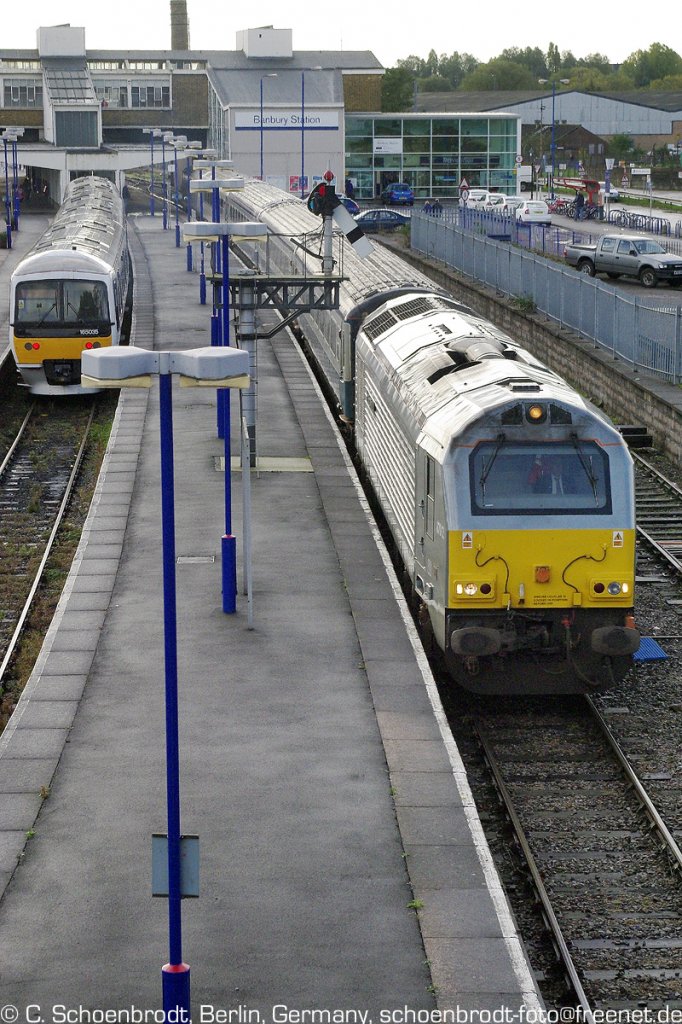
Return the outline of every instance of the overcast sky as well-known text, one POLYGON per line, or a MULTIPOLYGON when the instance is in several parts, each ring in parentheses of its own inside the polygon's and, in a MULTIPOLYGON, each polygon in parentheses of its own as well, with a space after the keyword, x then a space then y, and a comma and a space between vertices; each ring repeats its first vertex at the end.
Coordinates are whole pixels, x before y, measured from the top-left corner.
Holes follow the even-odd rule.
MULTIPOLYGON (((415 3, 386 0, 369 4, 364 0, 351 0, 325 7, 320 3, 284 4, 279 0, 258 0, 253 10, 246 4, 243 16, 235 12, 237 5, 210 0, 187 0, 191 49, 234 49, 237 30, 271 24, 276 28, 292 28, 294 50, 371 50, 385 67, 394 66, 397 60, 412 55, 426 58, 432 47, 439 54, 468 53, 485 62, 510 46, 537 46, 546 52, 549 41, 579 57, 596 52, 605 54, 612 63, 622 62, 634 50, 647 48, 652 42, 664 42, 682 54, 679 0, 659 0, 648 17, 643 8, 635 18, 629 4, 613 0, 607 4, 568 6, 516 5, 494 0, 468 10, 468 5, 425 0, 415 3), (397 12, 391 26, 387 11, 397 12)), ((65 23, 84 28, 87 49, 170 49, 170 0, 115 0, 111 3, 96 3, 91 0, 33 0, 25 7, 14 3, 12 17, 3 19, 0 49, 35 48, 37 28, 65 23)))

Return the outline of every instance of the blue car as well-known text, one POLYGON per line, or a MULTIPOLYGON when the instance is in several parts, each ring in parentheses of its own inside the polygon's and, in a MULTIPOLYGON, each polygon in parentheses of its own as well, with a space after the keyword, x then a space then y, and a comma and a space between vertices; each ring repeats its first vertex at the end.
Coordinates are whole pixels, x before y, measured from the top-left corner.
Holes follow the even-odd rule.
POLYGON ((382 231, 392 231, 410 223, 410 219, 409 215, 386 209, 378 209, 376 210, 367 210, 355 217, 356 223, 362 228, 363 232, 368 233, 382 231))
POLYGON ((342 205, 347 209, 350 214, 354 216, 360 212, 360 208, 356 201, 342 194, 337 194, 337 197, 342 205))
POLYGON ((412 206, 414 202, 414 193, 412 188, 406 183, 399 183, 392 183, 386 186, 381 193, 381 201, 389 205, 408 205, 412 206))

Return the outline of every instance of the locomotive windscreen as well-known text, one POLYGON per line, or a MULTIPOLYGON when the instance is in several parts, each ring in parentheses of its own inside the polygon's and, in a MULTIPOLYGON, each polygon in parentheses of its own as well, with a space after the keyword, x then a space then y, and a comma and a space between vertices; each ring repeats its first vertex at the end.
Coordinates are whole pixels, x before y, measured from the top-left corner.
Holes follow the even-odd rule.
POLYGON ((22 281, 17 285, 16 294, 15 327, 47 325, 52 326, 108 323, 109 317, 106 285, 102 282, 78 279, 42 279, 22 281))
POLYGON ((611 514, 611 495, 607 455, 595 442, 555 443, 527 443, 507 442, 502 436, 495 441, 480 443, 470 456, 470 473, 472 513, 481 515, 532 514, 611 514))

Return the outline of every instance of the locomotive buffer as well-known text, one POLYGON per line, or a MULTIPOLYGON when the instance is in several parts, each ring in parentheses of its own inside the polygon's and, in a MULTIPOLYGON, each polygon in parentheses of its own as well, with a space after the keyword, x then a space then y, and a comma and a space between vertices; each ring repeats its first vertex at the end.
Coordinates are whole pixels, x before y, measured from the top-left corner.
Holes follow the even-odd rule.
MULTIPOLYGON (((321 261, 322 274, 272 275, 254 270, 242 270, 230 275, 229 285, 231 306, 237 311, 236 338, 239 346, 248 352, 251 384, 242 394, 242 412, 249 438, 250 467, 255 467, 257 450, 256 441, 257 373, 256 338, 271 338, 302 314, 314 311, 331 311, 339 308, 339 287, 344 274, 334 272, 338 263, 333 254, 333 225, 341 229, 357 254, 363 259, 373 251, 373 246, 337 197, 331 171, 327 171, 324 180, 316 185, 307 200, 308 210, 323 218, 322 245, 317 253, 308 246, 306 237, 296 245, 305 254, 321 261), (258 330, 257 312, 273 309, 280 313, 281 321, 268 330, 258 330)), ((214 279, 214 287, 218 286, 217 275, 214 279)))

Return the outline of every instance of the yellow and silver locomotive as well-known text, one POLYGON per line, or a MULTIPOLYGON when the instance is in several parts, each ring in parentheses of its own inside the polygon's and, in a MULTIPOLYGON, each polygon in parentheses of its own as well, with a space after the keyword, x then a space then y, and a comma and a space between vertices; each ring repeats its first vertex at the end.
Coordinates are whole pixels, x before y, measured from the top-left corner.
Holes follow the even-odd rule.
POLYGON ((92 176, 74 179, 67 188, 64 200, 49 228, 12 273, 10 296, 10 345, 22 379, 34 394, 59 395, 89 393, 93 390, 81 387, 81 354, 83 350, 119 344, 128 297, 129 265, 125 214, 121 198, 113 184, 104 178, 92 176))
POLYGON ((365 319, 356 337, 356 439, 361 458, 381 502, 420 601, 428 611, 434 633, 453 675, 466 687, 484 692, 569 692, 607 685, 624 673, 640 640, 633 623, 635 540, 633 463, 621 436, 605 417, 559 378, 491 324, 439 294, 392 298, 365 319))
MULTIPOLYGON (((346 246, 339 312, 307 314, 300 319, 308 344, 354 430, 356 447, 412 585, 413 596, 427 615, 451 674, 466 688, 488 693, 578 692, 609 685, 624 675, 640 642, 633 618, 635 563, 635 504, 632 460, 623 439, 608 418, 498 328, 448 296, 388 250, 378 248, 363 261, 346 246)), ((271 240, 271 254, 289 271, 296 259, 310 261, 285 244, 294 234, 314 230, 315 221, 300 202, 259 183, 250 183, 244 192, 231 198, 230 217, 261 218, 279 238, 271 240)))

